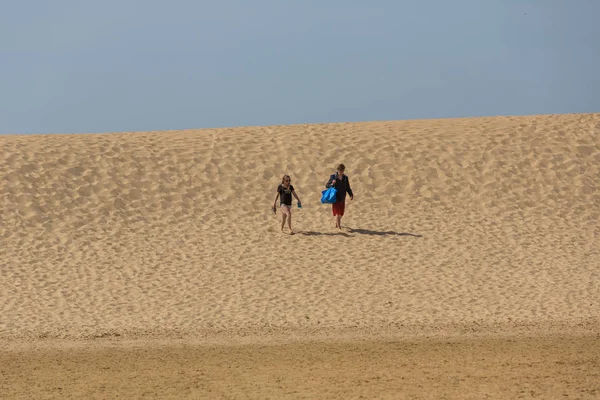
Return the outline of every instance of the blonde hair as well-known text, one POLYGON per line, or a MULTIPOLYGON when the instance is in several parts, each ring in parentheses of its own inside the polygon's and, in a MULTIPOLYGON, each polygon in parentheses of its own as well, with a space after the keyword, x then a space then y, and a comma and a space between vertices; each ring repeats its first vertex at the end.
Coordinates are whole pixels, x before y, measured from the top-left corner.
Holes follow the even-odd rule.
POLYGON ((290 179, 291 182, 291 178, 290 176, 286 174, 286 176, 285 174, 282 178, 282 183, 281 181, 282 185, 284 183, 286 179, 290 179))

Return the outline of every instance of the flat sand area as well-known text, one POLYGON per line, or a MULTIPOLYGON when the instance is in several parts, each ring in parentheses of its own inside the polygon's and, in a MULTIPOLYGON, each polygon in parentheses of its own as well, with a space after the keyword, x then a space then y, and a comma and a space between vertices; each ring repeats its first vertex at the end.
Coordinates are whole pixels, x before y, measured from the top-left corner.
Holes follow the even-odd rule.
POLYGON ((600 397, 600 337, 563 337, 541 338, 522 337, 518 338, 494 338, 433 340, 322 342, 300 342, 283 344, 200 345, 185 341, 174 344, 156 343, 107 343, 71 348, 65 346, 0 353, 0 388, 4 398, 214 398, 308 399, 319 398, 337 399, 360 398, 438 398, 471 399, 494 398, 584 399, 600 397))

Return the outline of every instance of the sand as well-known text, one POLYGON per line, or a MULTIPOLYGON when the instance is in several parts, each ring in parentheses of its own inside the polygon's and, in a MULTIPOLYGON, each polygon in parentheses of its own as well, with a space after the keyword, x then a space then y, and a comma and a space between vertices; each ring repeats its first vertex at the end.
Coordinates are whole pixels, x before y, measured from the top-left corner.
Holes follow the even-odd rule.
POLYGON ((600 397, 600 350, 597 338, 522 338, 428 340, 319 342, 307 343, 301 341, 287 344, 257 344, 214 346, 193 344, 188 341, 167 344, 129 343, 90 344, 80 348, 57 347, 0 353, 0 376, 6 384, 0 386, 7 398, 203 398, 312 399, 316 398, 351 399, 445 398, 468 399, 499 398, 579 399, 600 397))
MULTIPOLYGON (((87 397, 140 396, 142 392, 103 392, 88 378, 57 392, 49 389, 53 352, 61 352, 67 366, 90 361, 92 350, 105 353, 87 371, 108 383, 121 378, 94 367, 117 357, 132 358, 141 389, 154 387, 143 366, 172 354, 174 342, 190 347, 182 368, 191 371, 206 357, 226 363, 234 359, 230 346, 240 346, 242 352, 263 354, 269 368, 281 368, 286 393, 276 391, 272 375, 249 371, 235 380, 220 379, 213 397, 318 398, 305 383, 311 370, 319 371, 321 393, 327 398, 369 396, 369 390, 336 391, 337 384, 356 388, 383 351, 390 361, 377 366, 377 373, 392 380, 370 392, 377 397, 427 396, 459 398, 471 389, 474 398, 533 396, 551 380, 554 389, 577 397, 600 396, 600 386, 587 369, 568 371, 576 385, 559 385, 560 365, 598 366, 600 327, 600 113, 407 121, 394 121, 173 131, 67 135, 0 135, 0 342, 4 364, 14 366, 0 371, 0 389, 15 397, 31 389, 32 367, 40 364, 42 392, 51 397, 78 397, 88 381, 87 397), (476 341, 493 357, 474 362, 496 373, 459 385, 441 379, 435 393, 419 368, 403 370, 416 386, 402 386, 389 368, 408 353, 381 349, 417 342, 413 360, 430 360, 440 377, 469 360, 467 341, 476 341), (326 181, 337 163, 344 162, 356 197, 347 203, 342 232, 335 229, 330 207, 318 202, 326 181), (279 216, 270 211, 282 174, 289 174, 304 208, 293 208, 294 235, 279 230, 279 216), (499 365, 506 355, 498 341, 518 342, 507 351, 540 363, 537 376, 517 372, 526 367, 513 360, 510 373, 499 365), (504 376, 540 383, 533 393, 503 392, 504 376), (339 368, 342 384, 326 379, 331 368, 339 368), (545 358, 556 360, 554 372, 542 373, 545 358), (575 359, 564 343, 589 352, 575 359), (431 356, 430 346, 452 356, 431 356), (244 385, 271 378, 253 389, 244 385), (317 354, 331 355, 310 365, 317 354), (138 352, 144 347, 154 358, 138 352)), ((194 397, 191 391, 169 393, 155 389, 155 396, 194 397)), ((162 387, 181 387, 163 373, 162 387)), ((213 380, 226 373, 208 365, 213 380)))

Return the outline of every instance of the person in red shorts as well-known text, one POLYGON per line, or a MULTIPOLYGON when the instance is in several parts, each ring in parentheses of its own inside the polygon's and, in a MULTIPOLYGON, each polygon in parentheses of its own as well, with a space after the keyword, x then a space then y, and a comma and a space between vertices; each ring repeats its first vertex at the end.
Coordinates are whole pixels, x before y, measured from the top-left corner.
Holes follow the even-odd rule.
POLYGON ((326 185, 326 188, 335 187, 337 191, 336 202, 332 204, 332 210, 333 214, 336 218, 336 228, 341 229, 341 220, 344 214, 345 208, 345 202, 346 194, 349 195, 351 200, 353 200, 353 193, 350 185, 348 176, 345 173, 345 168, 344 164, 340 164, 336 167, 337 173, 331 175, 326 185))

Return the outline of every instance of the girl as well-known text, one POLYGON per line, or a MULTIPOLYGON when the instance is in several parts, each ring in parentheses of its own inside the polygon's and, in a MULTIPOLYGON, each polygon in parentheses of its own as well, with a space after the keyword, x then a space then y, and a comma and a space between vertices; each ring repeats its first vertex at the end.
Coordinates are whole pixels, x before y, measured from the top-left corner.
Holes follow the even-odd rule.
POLYGON ((291 184, 291 179, 289 175, 284 175, 282 179, 282 183, 278 186, 277 190, 277 194, 275 200, 272 210, 276 213, 276 209, 277 199, 280 198, 280 206, 282 213, 281 231, 283 232, 286 220, 287 218, 290 232, 293 236, 294 232, 292 229, 292 217, 291 213, 292 199, 292 195, 298 202, 298 206, 301 207, 301 202, 295 191, 293 186, 291 184))

